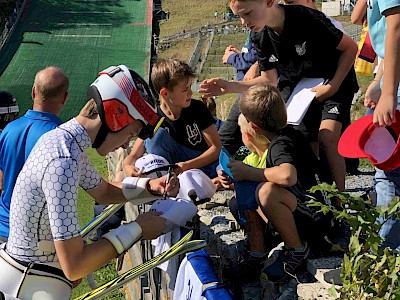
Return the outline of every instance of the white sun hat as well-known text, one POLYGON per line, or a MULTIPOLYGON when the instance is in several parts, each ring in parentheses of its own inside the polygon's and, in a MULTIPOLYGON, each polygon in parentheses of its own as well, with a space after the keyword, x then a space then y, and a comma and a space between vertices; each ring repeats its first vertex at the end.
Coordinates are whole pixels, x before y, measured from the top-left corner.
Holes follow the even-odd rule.
POLYGON ((172 165, 163 157, 159 155, 153 154, 148 154, 143 156, 136 160, 135 165, 135 167, 139 169, 141 174, 148 175, 145 177, 152 178, 158 178, 163 176, 167 174, 168 172, 168 167, 172 167, 172 168, 176 167, 176 165, 172 165))

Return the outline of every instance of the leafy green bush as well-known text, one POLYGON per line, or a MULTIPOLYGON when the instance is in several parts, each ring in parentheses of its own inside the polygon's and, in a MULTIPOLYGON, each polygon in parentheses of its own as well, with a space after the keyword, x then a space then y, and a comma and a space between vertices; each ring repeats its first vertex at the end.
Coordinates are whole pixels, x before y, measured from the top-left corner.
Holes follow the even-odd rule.
POLYGON ((350 225, 352 229, 352 234, 349 247, 349 255, 345 254, 341 269, 341 273, 342 287, 338 296, 332 288, 333 295, 339 299, 400 299, 400 282, 398 279, 400 272, 400 254, 396 251, 382 246, 383 239, 378 234, 382 224, 378 221, 380 217, 384 220, 400 217, 400 199, 396 196, 388 208, 376 207, 361 197, 339 192, 334 184, 333 186, 324 183, 314 187, 310 191, 323 191, 327 192, 329 198, 336 197, 340 198, 343 206, 347 209, 340 211, 314 201, 308 205, 320 207, 321 211, 325 213, 332 210, 336 217, 341 220, 346 220, 350 225))

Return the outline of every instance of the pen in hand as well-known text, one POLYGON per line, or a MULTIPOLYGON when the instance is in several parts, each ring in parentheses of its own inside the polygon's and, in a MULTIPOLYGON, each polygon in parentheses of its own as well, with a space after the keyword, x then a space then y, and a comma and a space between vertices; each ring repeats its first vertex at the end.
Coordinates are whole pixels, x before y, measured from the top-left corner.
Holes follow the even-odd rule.
POLYGON ((137 175, 137 176, 141 175, 144 169, 144 167, 141 167, 138 172, 137 175))
POLYGON ((167 186, 169 183, 170 182, 173 169, 172 167, 169 167, 168 170, 167 178, 166 179, 165 190, 163 195, 163 199, 165 200, 167 196, 167 189, 166 191, 167 186))

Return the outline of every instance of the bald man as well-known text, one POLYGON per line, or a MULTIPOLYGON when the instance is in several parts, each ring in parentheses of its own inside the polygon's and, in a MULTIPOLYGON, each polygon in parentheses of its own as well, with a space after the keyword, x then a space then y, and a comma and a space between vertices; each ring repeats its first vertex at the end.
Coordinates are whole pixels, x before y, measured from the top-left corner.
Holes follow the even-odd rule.
POLYGON ((56 67, 47 67, 36 74, 31 94, 33 101, 33 108, 27 111, 25 115, 7 125, 4 129, 0 136, 0 178, 3 177, 3 181, 0 185, 3 189, 0 198, 0 242, 7 241, 9 233, 9 215, 11 198, 16 179, 31 151, 39 138, 45 133, 53 129, 62 123, 58 116, 68 97, 68 90, 69 80, 62 70, 56 67))

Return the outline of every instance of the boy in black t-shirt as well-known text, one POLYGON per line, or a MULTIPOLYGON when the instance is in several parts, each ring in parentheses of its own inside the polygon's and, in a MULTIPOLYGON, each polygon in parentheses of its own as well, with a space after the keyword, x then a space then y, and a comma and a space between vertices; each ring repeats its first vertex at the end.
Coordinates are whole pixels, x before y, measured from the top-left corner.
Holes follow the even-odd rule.
POLYGON ((165 119, 162 125, 153 138, 145 140, 137 139, 130 153, 124 160, 124 166, 127 176, 138 176, 140 172, 134 166, 137 159, 141 157, 144 153, 160 155, 179 167, 173 171, 179 174, 184 171, 195 168, 200 169, 210 177, 217 177, 216 168, 221 147, 221 142, 214 124, 215 120, 206 106, 203 102, 191 99, 192 95, 191 84, 196 75, 190 67, 184 62, 174 59, 161 59, 153 65, 151 78, 154 88, 160 94, 161 102, 157 109, 157 113, 165 119))
POLYGON ((240 161, 231 160, 229 166, 235 182, 246 180, 260 183, 255 191, 255 199, 268 219, 279 233, 285 244, 285 249, 276 262, 262 270, 272 282, 283 282, 295 275, 304 268, 310 249, 307 243, 303 243, 301 239, 308 241, 313 238, 328 235, 331 231, 331 217, 326 217, 304 203, 310 200, 305 191, 318 183, 318 160, 311 148, 304 138, 301 133, 286 125, 287 119, 285 103, 276 87, 258 85, 251 88, 242 95, 239 102, 240 110, 256 133, 265 136, 270 142, 268 149, 266 169, 251 168, 240 161))
POLYGON ((353 40, 334 26, 331 22, 322 12, 298 5, 278 5, 275 0, 230 0, 230 7, 234 13, 240 16, 243 24, 251 29, 253 33, 252 39, 258 55, 261 74, 258 78, 244 82, 230 82, 217 78, 207 80, 201 85, 203 96, 218 95, 234 92, 242 92, 250 86, 260 83, 267 83, 278 87, 286 101, 301 78, 323 78, 330 81, 326 84, 312 88, 316 97, 309 109, 299 129, 304 133, 313 147, 314 152, 318 154, 318 139, 324 149, 333 178, 337 185, 339 190, 344 191, 345 169, 344 159, 337 153, 337 145, 341 132, 342 124, 349 123, 351 101, 358 87, 352 68, 357 51, 357 46, 353 40))

